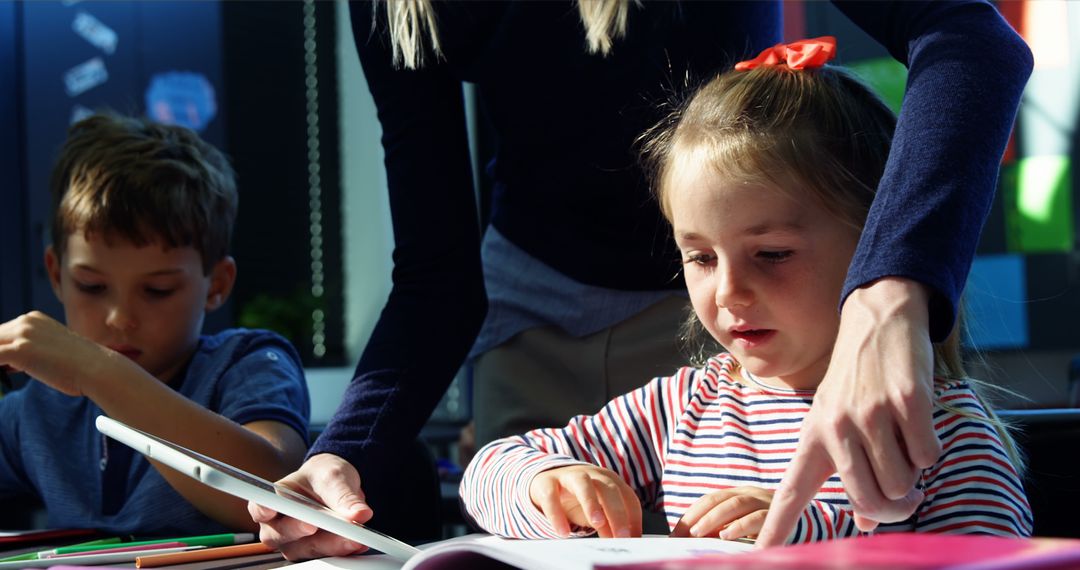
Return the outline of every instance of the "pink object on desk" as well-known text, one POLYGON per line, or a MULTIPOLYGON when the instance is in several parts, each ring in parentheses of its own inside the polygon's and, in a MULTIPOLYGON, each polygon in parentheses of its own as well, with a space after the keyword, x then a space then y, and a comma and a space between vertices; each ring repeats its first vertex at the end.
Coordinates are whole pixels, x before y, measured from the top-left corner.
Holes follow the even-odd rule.
POLYGON ((130 570, 130 568, 121 568, 102 566, 84 566, 64 565, 50 566, 48 570, 130 570))
POLYGON ((697 558, 638 564, 596 565, 597 570, 815 570, 1001 570, 1024 569, 1059 570, 1080 568, 1080 540, 1047 538, 1020 539, 989 536, 918 533, 885 533, 871 536, 824 541, 810 544, 773 548, 732 556, 710 555, 697 558))

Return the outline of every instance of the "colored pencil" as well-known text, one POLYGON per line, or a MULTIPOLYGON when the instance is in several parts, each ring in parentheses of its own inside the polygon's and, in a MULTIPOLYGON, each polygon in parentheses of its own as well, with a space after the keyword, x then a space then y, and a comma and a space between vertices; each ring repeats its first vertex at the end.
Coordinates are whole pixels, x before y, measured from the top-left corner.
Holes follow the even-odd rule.
MULTIPOLYGON (((247 543, 256 539, 253 533, 224 533, 223 534, 192 536, 139 541, 122 543, 116 546, 134 546, 178 542, 192 546, 200 546, 213 547, 247 543)), ((67 554, 75 552, 87 552, 115 547, 106 545, 94 546, 77 546, 61 547, 41 553, 40 558, 44 558, 48 555, 59 554, 67 554)))
MULTIPOLYGON (((63 565, 76 566, 121 563, 129 563, 135 561, 141 553, 146 552, 148 556, 151 551, 129 551, 127 552, 117 552, 102 554, 90 552, 75 556, 60 558, 49 558, 33 560, 27 560, 8 562, 0 562, 0 569, 46 568, 52 566, 63 565)), ((202 549, 207 548, 202 546, 188 546, 182 547, 159 549, 155 552, 162 554, 170 552, 178 552, 186 550, 202 549)))
MULTIPOLYGON (((39 558, 39 552, 35 551, 31 551, 23 554, 0 558, 0 562, 6 562, 24 560, 35 560, 39 558)), ((121 542, 121 538, 117 537, 111 537, 80 543, 71 546, 89 546, 111 544, 115 544, 121 542)))
POLYGON ((211 548, 195 551, 142 556, 135 559, 136 568, 149 568, 161 566, 222 559, 273 553, 277 551, 260 543, 248 544, 211 548))
POLYGON ((61 559, 76 556, 80 556, 88 554, 104 554, 118 552, 124 552, 141 551, 190 546, 192 546, 181 542, 168 542, 164 543, 158 543, 129 546, 122 543, 113 548, 89 551, 66 553, 68 554, 52 554, 46 555, 42 558, 61 559))

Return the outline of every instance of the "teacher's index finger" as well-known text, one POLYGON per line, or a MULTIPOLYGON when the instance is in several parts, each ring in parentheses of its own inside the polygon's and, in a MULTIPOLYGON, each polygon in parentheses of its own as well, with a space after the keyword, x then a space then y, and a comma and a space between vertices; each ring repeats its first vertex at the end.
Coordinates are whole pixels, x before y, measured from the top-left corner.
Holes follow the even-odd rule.
POLYGON ((825 449, 818 446, 800 445, 773 498, 763 527, 756 541, 758 548, 783 545, 791 534, 798 520, 809 503, 832 474, 834 468, 825 449))

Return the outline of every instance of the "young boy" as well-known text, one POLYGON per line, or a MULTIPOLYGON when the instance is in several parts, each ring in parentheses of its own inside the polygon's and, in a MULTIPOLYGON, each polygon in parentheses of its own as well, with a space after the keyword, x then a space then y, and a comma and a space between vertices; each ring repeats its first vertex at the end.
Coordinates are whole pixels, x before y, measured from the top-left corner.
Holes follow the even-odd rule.
POLYGON ((0 365, 25 372, 36 381, 0 400, 0 497, 35 493, 47 506, 49 527, 93 527, 107 532, 170 535, 196 534, 254 528, 244 502, 219 493, 179 473, 149 462, 145 457, 95 431, 94 417, 103 414, 274 481, 299 466, 305 452, 309 400, 297 352, 285 339, 267 331, 235 329, 200 337, 204 314, 223 305, 236 279, 236 263, 226 254, 238 202, 232 170, 223 154, 187 129, 104 113, 74 124, 54 168, 51 185, 53 208, 52 242, 44 256, 52 288, 64 307, 67 327, 36 311, 0 325, 0 365))

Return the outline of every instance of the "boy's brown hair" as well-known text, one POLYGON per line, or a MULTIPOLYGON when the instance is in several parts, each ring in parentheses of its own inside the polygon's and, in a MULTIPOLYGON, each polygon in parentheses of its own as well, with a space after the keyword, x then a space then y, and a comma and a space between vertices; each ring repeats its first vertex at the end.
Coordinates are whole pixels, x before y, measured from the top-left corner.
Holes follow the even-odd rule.
POLYGON ((52 198, 52 242, 58 259, 65 255, 67 238, 75 232, 100 234, 106 240, 116 237, 126 239, 139 247, 158 242, 165 248, 193 247, 201 254, 204 274, 209 274, 216 263, 226 256, 238 205, 235 175, 224 154, 189 129, 155 123, 149 120, 107 112, 93 115, 72 125, 52 172, 50 187, 52 198))

